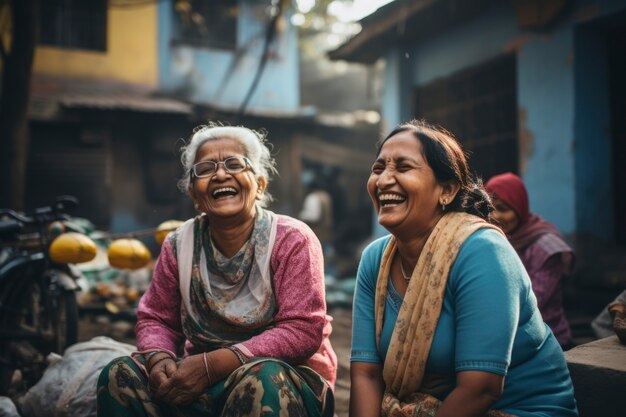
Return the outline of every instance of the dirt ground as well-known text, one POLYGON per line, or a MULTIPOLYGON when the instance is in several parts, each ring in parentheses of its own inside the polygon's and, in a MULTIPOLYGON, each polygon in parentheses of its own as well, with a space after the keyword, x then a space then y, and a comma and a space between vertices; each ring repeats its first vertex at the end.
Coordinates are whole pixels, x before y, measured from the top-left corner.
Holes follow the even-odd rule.
POLYGON ((351 309, 341 308, 336 308, 329 311, 329 313, 333 318, 333 330, 330 339, 338 358, 338 368, 336 385, 335 390, 335 414, 339 417, 348 417, 349 395, 350 385, 349 366, 349 362, 351 346, 351 316, 352 312, 351 309))
MULTIPOLYGON (((337 417, 347 417, 349 400, 349 361, 351 342, 351 309, 343 308, 334 308, 329 310, 329 314, 333 317, 333 331, 330 338, 334 349, 338 357, 338 372, 335 393, 335 413, 337 417)), ((86 341, 97 336, 107 336, 124 343, 135 344, 134 329, 134 324, 128 321, 122 320, 112 321, 108 316, 92 314, 83 314, 79 323, 79 341, 86 341)))

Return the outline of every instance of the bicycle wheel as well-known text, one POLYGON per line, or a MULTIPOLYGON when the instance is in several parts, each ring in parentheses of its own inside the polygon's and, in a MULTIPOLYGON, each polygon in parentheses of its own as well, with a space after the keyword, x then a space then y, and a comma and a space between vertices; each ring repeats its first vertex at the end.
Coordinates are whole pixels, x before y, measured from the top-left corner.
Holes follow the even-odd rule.
POLYGON ((15 340, 27 340, 44 355, 53 352, 62 354, 67 346, 76 343, 78 330, 78 309, 75 292, 71 290, 61 289, 51 289, 49 283, 36 281, 28 282, 23 280, 6 289, 7 294, 3 294, 0 298, 11 297, 0 317, 0 328, 11 332, 20 333, 24 336, 16 336, 15 340))
POLYGON ((54 295, 56 299, 51 303, 54 307, 52 311, 52 328, 53 338, 51 346, 51 350, 62 355, 66 348, 77 342, 78 332, 78 308, 75 291, 70 290, 63 290, 54 295))
POLYGON ((30 281, 25 279, 14 280, 4 287, 0 293, 0 330, 22 334, 22 336, 15 336, 13 340, 27 340, 45 356, 52 351, 62 355, 67 346, 76 343, 78 334, 78 307, 75 292, 52 284, 48 276, 39 276, 41 278, 30 281))
POLYGON ((11 272, 11 276, 4 276, 0 288, 0 334, 2 335, 0 345, 0 395, 7 393, 14 370, 19 368, 22 372, 22 388, 27 388, 36 382, 41 376, 45 367, 45 357, 34 353, 40 346, 39 342, 41 334, 37 331, 41 328, 42 311, 41 307, 42 287, 38 279, 42 272, 41 266, 31 262, 11 272))
POLYGON ((4 281, 0 287, 0 333, 3 337, 0 337, 0 395, 7 395, 14 370, 19 367, 11 351, 12 340, 11 333, 19 328, 15 325, 16 312, 22 310, 16 304, 22 303, 22 299, 21 295, 27 290, 28 286, 26 280, 21 281, 4 281))

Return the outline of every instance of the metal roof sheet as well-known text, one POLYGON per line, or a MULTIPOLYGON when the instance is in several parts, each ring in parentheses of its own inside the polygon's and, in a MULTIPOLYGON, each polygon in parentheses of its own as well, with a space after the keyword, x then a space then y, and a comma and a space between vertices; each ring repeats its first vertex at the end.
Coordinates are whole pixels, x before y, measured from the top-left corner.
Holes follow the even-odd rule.
POLYGON ((192 110, 192 105, 173 99, 156 97, 121 94, 118 93, 114 94, 65 94, 58 97, 58 101, 61 106, 67 108, 83 108, 107 110, 124 110, 141 112, 191 114, 192 110))

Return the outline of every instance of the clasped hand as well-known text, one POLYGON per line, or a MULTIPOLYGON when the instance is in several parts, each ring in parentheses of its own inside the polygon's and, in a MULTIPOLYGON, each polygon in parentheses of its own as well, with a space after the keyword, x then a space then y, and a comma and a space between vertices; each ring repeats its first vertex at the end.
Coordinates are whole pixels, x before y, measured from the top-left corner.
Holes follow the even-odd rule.
POLYGON ((170 405, 182 405, 189 404, 203 393, 209 386, 209 382, 203 360, 203 354, 188 356, 177 364, 176 361, 170 358, 160 359, 155 359, 154 364, 150 367, 148 380, 150 388, 156 398, 170 405))

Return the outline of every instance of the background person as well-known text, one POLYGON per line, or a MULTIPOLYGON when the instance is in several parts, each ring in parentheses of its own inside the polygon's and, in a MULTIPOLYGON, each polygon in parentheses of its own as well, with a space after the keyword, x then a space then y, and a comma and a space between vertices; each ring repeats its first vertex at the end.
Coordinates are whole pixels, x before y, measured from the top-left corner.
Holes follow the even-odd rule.
POLYGON ((541 319, 528 275, 518 257, 500 230, 487 222, 492 203, 480 183, 473 183, 463 150, 450 134, 416 120, 396 128, 380 142, 367 187, 379 221, 391 234, 375 241, 364 250, 358 272, 353 311, 350 415, 354 417, 403 416, 429 416, 446 417, 514 415, 519 417, 542 416, 577 416, 571 381, 562 350, 551 331, 541 319))
POLYGON ((571 273, 573 261, 573 251, 565 242, 559 231, 551 224, 529 211, 529 203, 527 191, 521 178, 511 172, 493 176, 486 184, 487 191, 492 194, 495 210, 492 214, 507 235, 511 244, 519 255, 530 277, 532 285, 543 319, 550 327, 563 348, 568 349, 572 347, 572 339, 571 330, 563 309, 563 280, 571 273))
MULTIPOLYGON (((604 338, 612 336, 616 334, 620 331, 624 333, 626 329, 622 329, 626 324, 623 312, 626 312, 626 288, 611 302, 607 304, 597 316, 591 321, 591 327, 594 333, 597 338, 604 338)), ((624 337, 623 335, 620 339, 625 344, 624 337)))
POLYGON ((196 130, 181 157, 185 173, 179 185, 190 195, 199 214, 167 237, 156 264, 151 285, 139 304, 136 329, 138 353, 112 361, 102 372, 98 386, 98 416, 154 416, 177 415, 204 416, 332 416, 337 360, 328 338, 331 332, 330 317, 326 315, 322 252, 318 239, 304 223, 289 217, 275 214, 263 207, 269 199, 266 189, 274 163, 261 135, 247 128, 210 125, 196 130))
POLYGON ((303 201, 302 208, 298 216, 300 220, 304 221, 311 228, 318 238, 322 246, 325 260, 325 270, 326 274, 334 275, 335 271, 332 265, 334 255, 333 234, 334 227, 333 220, 333 202, 330 193, 325 190, 320 181, 312 171, 305 172, 303 181, 306 188, 306 193, 303 201))

